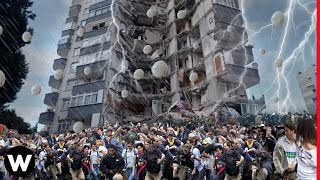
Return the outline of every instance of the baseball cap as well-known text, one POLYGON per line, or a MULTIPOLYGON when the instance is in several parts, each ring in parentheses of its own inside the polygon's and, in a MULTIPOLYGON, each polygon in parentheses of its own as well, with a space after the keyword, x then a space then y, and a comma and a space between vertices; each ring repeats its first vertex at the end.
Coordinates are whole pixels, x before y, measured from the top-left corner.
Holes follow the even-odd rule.
POLYGON ((207 144, 211 144, 208 142, 210 142, 209 138, 205 138, 202 143, 202 144, 206 145, 207 144))

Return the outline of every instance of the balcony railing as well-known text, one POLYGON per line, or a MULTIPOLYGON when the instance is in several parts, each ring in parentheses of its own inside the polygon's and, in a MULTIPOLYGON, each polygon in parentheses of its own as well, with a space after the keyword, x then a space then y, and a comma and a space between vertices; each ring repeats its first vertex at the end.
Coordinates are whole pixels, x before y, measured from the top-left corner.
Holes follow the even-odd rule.
POLYGON ((235 82, 240 83, 240 81, 247 87, 245 88, 249 88, 255 85, 260 83, 260 79, 258 71, 258 69, 247 68, 242 66, 239 66, 231 64, 225 64, 225 69, 222 71, 218 73, 217 77, 220 78, 225 81, 230 82, 235 82))
POLYGON ((49 126, 52 124, 54 117, 54 112, 52 111, 47 111, 49 112, 44 112, 40 114, 38 122, 41 124, 43 124, 49 126))
POLYGON ((45 93, 44 104, 45 104, 49 106, 51 106, 55 107, 58 99, 59 93, 55 92, 50 93, 46 94, 45 93))

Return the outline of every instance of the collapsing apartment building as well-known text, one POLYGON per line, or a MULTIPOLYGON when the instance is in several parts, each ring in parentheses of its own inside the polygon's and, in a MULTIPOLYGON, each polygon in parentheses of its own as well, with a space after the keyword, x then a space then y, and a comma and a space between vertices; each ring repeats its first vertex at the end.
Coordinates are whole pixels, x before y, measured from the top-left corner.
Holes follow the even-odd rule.
POLYGON ((66 21, 67 29, 65 28, 58 46, 58 54, 62 57, 54 61, 54 70, 63 69, 63 77, 58 80, 54 76, 50 77, 49 84, 53 89, 52 93, 46 94, 44 103, 52 108, 40 115, 39 122, 51 127, 51 132, 70 130, 75 122, 82 121, 85 127, 94 127, 106 123, 114 123, 118 121, 143 118, 148 119, 154 118, 168 111, 174 104, 186 104, 192 113, 207 115, 224 107, 234 108, 240 115, 254 114, 265 107, 264 98, 257 100, 249 100, 245 90, 260 82, 257 66, 254 59, 251 45, 246 45, 248 36, 244 27, 242 15, 237 0, 160 0, 156 1, 138 0, 134 1, 124 0, 114 1, 90 0, 73 0, 69 12, 69 16, 66 21), (154 63, 164 60, 169 72, 163 77, 155 76, 152 70, 154 63), (137 80, 134 74, 139 69, 144 75, 137 80), (252 68, 245 67, 250 64, 254 64, 252 68))

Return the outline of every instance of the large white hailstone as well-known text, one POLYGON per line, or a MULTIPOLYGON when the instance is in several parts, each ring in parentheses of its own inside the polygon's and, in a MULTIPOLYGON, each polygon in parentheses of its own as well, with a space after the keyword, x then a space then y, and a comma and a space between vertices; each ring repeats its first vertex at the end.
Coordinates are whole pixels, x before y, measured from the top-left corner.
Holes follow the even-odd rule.
POLYGON ((228 32, 232 32, 233 28, 232 25, 228 25, 227 30, 228 32))
POLYGON ((198 74, 194 72, 192 72, 189 77, 189 80, 192 82, 194 82, 198 80, 198 74))
POLYGON ((40 94, 41 92, 41 86, 38 84, 37 84, 33 86, 31 90, 31 94, 34 96, 36 96, 40 94))
POLYGON ((76 122, 73 126, 73 128, 74 132, 79 133, 83 130, 84 126, 82 122, 76 122))
POLYGON ((151 18, 157 15, 157 10, 155 8, 151 7, 147 12, 147 16, 150 18, 151 18))
POLYGON ((185 17, 187 13, 187 11, 185 10, 180 10, 177 14, 177 18, 180 19, 186 18, 185 17))
POLYGON ((59 80, 63 78, 63 70, 59 69, 55 71, 54 76, 56 80, 59 80))
POLYGON ((84 74, 88 76, 89 75, 91 75, 92 71, 93 70, 89 67, 85 67, 84 72, 84 74))
POLYGON ((199 41, 197 41, 193 43, 193 49, 198 49, 200 46, 199 41))
POLYGON ((0 35, 2 35, 3 31, 3 27, 1 25, 0 27, 0 35))
POLYGON ((101 35, 99 39, 101 44, 104 44, 107 40, 106 36, 105 35, 101 35))
POLYGON ((30 42, 32 38, 32 36, 30 32, 27 31, 23 33, 22 38, 24 42, 30 42))
POLYGON ((283 23, 285 18, 284 14, 280 11, 276 11, 275 14, 274 12, 271 18, 271 21, 273 26, 277 26, 283 23))
POLYGON ((279 98, 278 97, 274 97, 273 101, 275 102, 273 103, 278 103, 279 102, 279 98))
POLYGON ((153 75, 158 78, 166 77, 168 74, 169 68, 167 64, 165 63, 167 62, 162 61, 158 61, 153 65, 151 70, 153 75))
POLYGON ((121 97, 123 98, 127 98, 129 93, 127 90, 123 90, 121 93, 121 97))
POLYGON ((144 71, 141 69, 137 69, 134 73, 134 78, 137 80, 139 80, 143 78, 144 76, 144 71))
POLYGON ((259 50, 259 54, 261 55, 265 54, 265 49, 261 48, 259 50))
POLYGON ((84 35, 84 29, 83 28, 79 28, 77 32, 78 36, 81 37, 84 35))
POLYGON ((279 68, 281 68, 283 63, 283 60, 281 59, 277 59, 275 62, 275 66, 279 68))
POLYGON ((123 180, 123 176, 120 174, 116 174, 114 175, 112 180, 123 180))
POLYGON ((5 84, 6 78, 4 73, 2 73, 4 72, 0 70, 0 88, 5 84))
POLYGON ((257 62, 253 62, 252 64, 252 68, 257 69, 258 69, 258 63, 257 62))
POLYGON ((150 54, 152 52, 152 48, 151 45, 148 45, 144 46, 143 50, 144 54, 150 54))

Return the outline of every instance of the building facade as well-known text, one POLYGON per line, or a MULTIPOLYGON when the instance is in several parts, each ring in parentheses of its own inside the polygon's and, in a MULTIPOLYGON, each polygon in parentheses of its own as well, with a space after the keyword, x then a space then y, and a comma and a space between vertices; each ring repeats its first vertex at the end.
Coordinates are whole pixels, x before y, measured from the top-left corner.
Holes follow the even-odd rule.
POLYGON ((317 114, 316 113, 316 66, 314 65, 312 65, 307 71, 303 73, 301 72, 298 73, 297 77, 300 88, 307 108, 309 113, 313 115, 317 114))
POLYGON ((119 122, 132 119, 153 119, 170 110, 172 106, 181 103, 186 104, 188 113, 183 113, 187 118, 202 112, 209 114, 224 107, 233 108, 241 115, 254 114, 265 108, 264 97, 257 100, 249 100, 246 93, 246 89, 258 84, 260 80, 257 67, 254 63, 254 59, 252 51, 253 46, 248 44, 248 37, 237 0, 161 0, 156 2, 143 0, 132 1, 126 0, 119 1, 103 0, 73 0, 65 26, 56 51, 61 58, 54 60, 53 70, 63 69, 63 75, 61 79, 54 76, 50 76, 49 85, 53 91, 45 96, 44 102, 48 107, 48 111, 40 114, 39 123, 49 126, 51 132, 71 130, 74 123, 81 120, 85 127, 95 127, 102 124, 119 122), (154 64, 159 61, 163 61, 167 66, 168 73, 162 77, 154 76, 151 69, 154 64), (138 69, 143 70, 144 75, 140 80, 135 79, 134 73, 138 69), (191 73, 196 73, 197 78, 190 78, 191 73))

